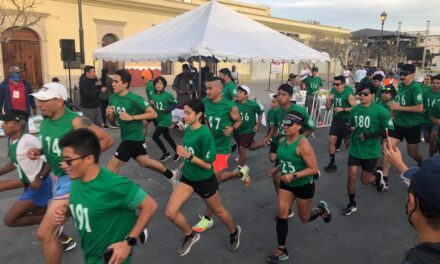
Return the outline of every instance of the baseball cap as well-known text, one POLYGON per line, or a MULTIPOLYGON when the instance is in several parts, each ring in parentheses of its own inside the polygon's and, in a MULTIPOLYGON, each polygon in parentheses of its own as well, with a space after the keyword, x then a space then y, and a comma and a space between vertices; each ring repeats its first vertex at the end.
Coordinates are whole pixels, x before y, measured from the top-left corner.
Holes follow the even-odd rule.
POLYGON ((143 70, 141 73, 141 77, 146 79, 149 80, 153 80, 154 76, 152 70, 150 69, 145 69, 147 70, 143 70))
POLYGON ((22 120, 28 121, 29 114, 23 111, 19 110, 10 110, 12 111, 3 115, 0 115, 0 120, 3 121, 16 121, 18 122, 22 120))
POLYGON ((22 72, 22 70, 17 66, 11 66, 9 69, 9 74, 18 73, 22 72))
POLYGON ((401 176, 405 181, 410 181, 409 187, 414 193, 418 197, 437 208, 440 208, 440 155, 436 155, 428 158, 423 161, 420 167, 411 168, 404 172, 401 176))
POLYGON ((394 93, 396 92, 396 90, 393 85, 388 85, 381 88, 382 93, 383 92, 387 92, 394 93))
POLYGON ((244 85, 240 85, 236 88, 244 91, 248 94, 246 95, 250 95, 250 88, 248 86, 244 85))
POLYGON ((406 64, 402 66, 401 69, 403 71, 408 71, 410 74, 415 73, 416 70, 414 65, 412 64, 406 64))
POLYGON ((289 79, 294 78, 296 78, 298 75, 291 73, 290 73, 288 77, 289 79))
POLYGON ((40 100, 48 100, 56 98, 61 98, 65 101, 68 99, 67 90, 63 84, 52 82, 50 83, 44 84, 42 88, 36 93, 31 94, 31 95, 40 100))
POLYGON ((376 80, 381 81, 383 80, 383 75, 379 74, 375 74, 372 79, 372 80, 376 80))
POLYGON ((293 111, 288 113, 287 113, 284 118, 282 122, 283 125, 289 125, 293 123, 302 124, 303 122, 303 117, 298 113, 293 111))

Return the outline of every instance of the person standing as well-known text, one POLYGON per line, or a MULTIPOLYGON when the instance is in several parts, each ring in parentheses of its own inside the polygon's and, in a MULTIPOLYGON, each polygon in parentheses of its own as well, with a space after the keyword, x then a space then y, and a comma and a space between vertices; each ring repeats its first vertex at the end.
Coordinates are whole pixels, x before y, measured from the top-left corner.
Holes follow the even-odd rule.
POLYGON ((307 91, 306 95, 305 106, 308 110, 308 114, 310 115, 312 111, 313 107, 313 103, 315 94, 318 92, 319 88, 323 86, 322 80, 321 79, 318 75, 318 69, 317 67, 313 67, 311 71, 312 71, 312 75, 305 78, 302 82, 303 90, 307 91))
POLYGON ((286 83, 291 86, 292 86, 293 90, 293 94, 291 100, 292 103, 295 104, 296 104, 298 99, 297 100, 297 95, 299 95, 300 87, 299 88, 299 83, 296 78, 297 76, 296 74, 290 73, 288 79, 286 83))
POLYGON ((190 68, 188 64, 183 64, 182 67, 182 72, 176 76, 173 82, 172 89, 176 91, 177 98, 177 102, 180 110, 181 109, 182 109, 185 102, 190 101, 191 97, 195 90, 195 85, 192 79, 191 80, 190 68))
POLYGON ((236 65, 232 65, 231 70, 231 78, 233 82, 237 85, 239 84, 239 79, 238 75, 239 76, 238 72, 236 68, 236 65))
POLYGON ((99 81, 96 77, 96 72, 94 67, 88 65, 84 67, 84 72, 81 76, 79 82, 80 98, 80 102, 81 110, 84 116, 90 120, 94 124, 101 128, 102 124, 102 119, 101 114, 100 101, 101 85, 99 81))
POLYGON ((11 66, 9 69, 9 77, 3 81, 0 85, 0 112, 9 113, 12 109, 24 111, 31 115, 36 115, 37 113, 36 106, 34 98, 29 95, 33 93, 31 85, 28 81, 22 79, 21 74, 22 70, 17 66, 11 66))
POLYGON ((224 68, 219 71, 219 78, 223 81, 222 97, 232 101, 235 100, 236 95, 237 93, 237 87, 235 83, 234 83, 232 79, 230 70, 228 68, 224 68))
POLYGON ((75 226, 81 238, 81 243, 85 263, 102 263, 103 257, 108 259, 106 263, 130 263, 132 251, 139 238, 157 210, 157 205, 153 198, 129 179, 111 172, 99 165, 100 151, 99 140, 92 131, 84 128, 67 133, 59 143, 62 150, 62 159, 61 166, 68 173, 68 177, 72 180, 70 193, 69 203, 56 208, 52 221, 61 226, 66 220, 65 216, 68 210, 72 215, 75 226))
POLYGON ((367 71, 365 69, 364 65, 363 65, 359 67, 358 68, 355 72, 355 79, 354 77, 355 85, 355 89, 357 89, 358 88, 360 83, 362 79, 366 77, 367 73, 367 71))
POLYGON ((106 113, 106 109, 108 105, 108 101, 111 94, 113 94, 112 79, 108 74, 108 70, 106 69, 102 69, 101 74, 100 83, 101 83, 100 104, 101 117, 103 121, 103 128, 108 130, 109 126, 107 124, 106 113))
POLYGON ((310 75, 310 68, 309 64, 305 63, 303 63, 303 68, 300 72, 300 80, 301 82, 305 79, 310 75))
POLYGON ((350 82, 351 72, 348 68, 347 66, 344 66, 343 74, 341 75, 343 75, 345 79, 345 83, 348 85, 350 82))
POLYGON ((182 142, 177 148, 177 153, 185 159, 181 178, 179 183, 171 195, 168 202, 165 212, 167 218, 181 230, 185 236, 182 243, 177 253, 181 256, 188 254, 191 248, 200 238, 200 234, 192 230, 181 211, 181 208, 191 196, 195 192, 203 199, 207 206, 211 208, 214 214, 222 220, 229 232, 229 248, 232 252, 239 247, 241 230, 240 226, 235 224, 230 214, 222 205, 218 188, 218 182, 214 173, 213 164, 215 157, 214 153, 216 152, 214 139, 208 127, 200 122, 204 114, 204 105, 202 101, 197 99, 193 99, 185 104, 184 109, 184 115, 185 123, 189 125, 185 130, 182 142))

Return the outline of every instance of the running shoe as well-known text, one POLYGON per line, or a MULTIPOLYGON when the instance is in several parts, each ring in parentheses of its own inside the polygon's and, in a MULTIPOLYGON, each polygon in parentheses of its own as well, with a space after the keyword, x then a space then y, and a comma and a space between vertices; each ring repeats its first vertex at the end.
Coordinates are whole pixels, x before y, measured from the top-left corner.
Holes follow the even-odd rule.
POLYGON ((327 172, 335 172, 337 169, 337 167, 335 163, 333 162, 329 162, 329 164, 323 169, 327 172))
POLYGON ((293 216, 295 215, 293 210, 291 209, 289 209, 288 219, 289 218, 295 217, 293 216))
POLYGON ((148 239, 148 232, 147 228, 144 228, 144 229, 139 236, 139 238, 138 238, 140 243, 142 244, 146 244, 146 243, 148 239))
POLYGON ((375 181, 376 190, 379 192, 383 192, 385 188, 385 183, 383 173, 381 170, 376 170, 374 174, 373 174, 375 177, 376 178, 375 181))
POLYGON ((274 253, 269 256, 268 255, 267 261, 270 263, 276 264, 279 263, 286 261, 289 259, 289 255, 286 248, 282 248, 278 247, 277 248, 274 253))
POLYGON ((118 129, 119 127, 119 126, 111 124, 108 126, 113 129, 118 129))
POLYGON ((167 152, 168 153, 164 153, 160 158, 160 161, 165 161, 171 158, 173 156, 171 154, 167 152))
POLYGON ((173 176, 169 179, 170 184, 171 183, 173 189, 173 191, 179 182, 180 175, 180 171, 177 169, 172 171, 173 176))
POLYGON ((176 153, 173 157, 173 161, 178 161, 180 158, 180 156, 176 153))
POLYGON ((71 237, 70 237, 65 241, 59 241, 59 242, 61 246, 63 251, 66 252, 73 250, 77 245, 77 244, 73 238, 71 237))
POLYGON ((189 253, 191 249, 192 246, 199 241, 200 237, 200 234, 198 233, 193 233, 189 236, 185 236, 183 239, 183 240, 182 244, 178 250, 178 254, 181 256, 183 256, 189 253))
POLYGON ((357 211, 357 206, 358 205, 354 204, 349 203, 346 208, 342 210, 342 214, 347 216, 352 214, 353 213, 357 211))
POLYGON ((319 180, 320 176, 320 172, 319 169, 317 173, 313 175, 313 177, 315 181, 318 180, 319 180))
POLYGON ((249 170, 250 170, 248 166, 246 165, 245 165, 241 167, 239 166, 238 168, 240 172, 242 175, 241 180, 246 183, 245 184, 246 187, 249 187, 251 182, 251 179, 249 175, 249 170))
POLYGON ((181 121, 180 120, 177 124, 177 128, 178 127, 180 131, 184 131, 185 130, 185 126, 183 122, 181 121))
POLYGON ((383 192, 385 192, 389 190, 389 187, 387 182, 385 182, 383 190, 383 192))
POLYGON ((325 201, 320 201, 317 207, 322 210, 322 214, 321 212, 320 217, 322 217, 324 222, 326 223, 330 223, 332 216, 327 204, 325 201))
POLYGON ((203 216, 201 216, 199 215, 200 220, 196 225, 192 227, 192 230, 196 232, 201 233, 205 231, 213 226, 214 222, 212 218, 209 220, 203 216))
POLYGON ((238 225, 237 224, 235 234, 230 234, 229 250, 234 251, 239 248, 240 242, 241 227, 238 225))

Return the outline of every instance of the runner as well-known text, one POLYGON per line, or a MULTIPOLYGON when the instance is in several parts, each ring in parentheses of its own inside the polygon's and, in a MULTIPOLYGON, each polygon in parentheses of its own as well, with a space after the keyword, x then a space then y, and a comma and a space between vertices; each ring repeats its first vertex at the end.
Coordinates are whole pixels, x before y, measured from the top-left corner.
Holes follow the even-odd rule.
POLYGON ((432 112, 434 107, 440 102, 440 84, 438 81, 440 80, 439 76, 435 76, 436 79, 427 75, 424 80, 428 79, 431 86, 425 87, 422 88, 423 92, 424 114, 424 121, 421 128, 423 132, 424 141, 429 144, 429 150, 428 155, 433 156, 436 151, 437 139, 438 131, 438 127, 433 124, 430 118, 433 115, 429 112, 432 112), (433 80, 431 83, 431 79, 433 80))
POLYGON ((358 89, 358 93, 360 104, 353 107, 349 116, 349 127, 352 132, 351 143, 349 148, 348 167, 347 190, 349 198, 349 203, 342 212, 343 215, 349 215, 357 211, 357 205, 355 200, 356 182, 358 167, 362 168, 361 181, 364 185, 375 183, 378 191, 382 192, 385 184, 382 177, 376 177, 372 174, 378 160, 381 156, 381 140, 387 129, 392 129, 393 125, 388 111, 382 107, 374 103, 374 93, 375 89, 373 83, 365 83, 358 89))
MULTIPOLYGON (((44 162, 43 157, 33 160, 29 159, 26 155, 28 148, 41 148, 41 144, 37 137, 25 133, 28 117, 28 113, 20 110, 11 110, 10 114, 1 115, 0 120, 3 121, 2 128, 11 141, 9 152, 10 159, 0 171, 0 176, 10 172, 16 169, 20 180, 21 186, 25 190, 19 199, 8 211, 4 217, 4 222, 7 227, 19 227, 36 225, 40 224, 46 212, 47 206, 49 201, 52 197, 52 182, 49 174, 50 170, 49 166, 44 162)), ((7 190, 3 182, 0 185, 0 191, 7 190)))
POLYGON ((222 80, 223 84, 222 97, 232 101, 233 99, 234 101, 237 93, 237 87, 235 83, 234 83, 232 79, 230 70, 228 68, 224 68, 219 71, 219 78, 222 80))
POLYGON ((237 91, 236 101, 235 102, 239 112, 242 120, 242 124, 238 130, 239 144, 239 158, 238 163, 240 167, 245 166, 247 158, 247 150, 249 149, 252 151, 265 146, 265 141, 264 139, 258 142, 254 142, 254 135, 258 132, 264 112, 258 103, 254 100, 249 99, 250 92, 250 88, 245 85, 239 85, 237 91), (258 120, 255 118, 258 114, 258 120))
POLYGON ((113 173, 99 165, 100 148, 98 139, 94 133, 87 129, 77 129, 64 136, 60 143, 62 150, 62 159, 61 166, 68 174, 71 181, 71 193, 68 204, 61 205, 56 208, 52 221, 60 226, 66 220, 65 216, 68 210, 72 214, 75 226, 81 238, 81 243, 85 263, 108 263, 130 263, 132 251, 142 233, 145 237, 144 230, 158 208, 156 202, 137 185, 127 178, 113 173))
POLYGON ((277 158, 276 157, 277 143, 272 140, 271 137, 271 131, 273 127, 276 127, 274 121, 274 113, 277 107, 279 106, 277 97, 279 95, 275 94, 271 96, 271 107, 272 108, 267 111, 267 118, 269 126, 268 127, 265 137, 265 142, 270 142, 269 149, 269 160, 276 163, 277 158))
POLYGON ((331 222, 331 214, 325 201, 320 201, 316 208, 311 209, 312 199, 314 196, 315 186, 313 174, 318 173, 318 166, 315 154, 313 148, 304 135, 301 134, 302 126, 305 121, 300 112, 292 111, 287 113, 282 122, 286 137, 281 139, 278 146, 277 152, 280 165, 270 170, 269 174, 273 177, 279 178, 281 182, 278 194, 278 217, 276 227, 278 241, 278 245, 274 252, 266 259, 270 263, 278 263, 289 260, 289 255, 286 246, 286 241, 288 230, 288 224, 287 220, 290 208, 296 200, 299 217, 302 223, 308 223, 314 220, 318 217, 322 217, 325 223, 331 222))
POLYGON ((313 102, 315 93, 318 92, 319 88, 323 86, 322 80, 321 79, 318 75, 318 68, 316 67, 311 68, 312 75, 307 77, 303 80, 301 81, 302 83, 302 88, 303 90, 307 90, 305 104, 304 106, 308 109, 308 113, 310 116, 313 106, 313 102))
POLYGON ((350 134, 347 128, 348 119, 350 110, 356 103, 355 97, 353 95, 353 91, 351 87, 345 85, 345 77, 341 75, 338 76, 334 77, 333 86, 334 87, 327 98, 326 103, 326 109, 328 112, 333 106, 333 117, 329 133, 329 149, 330 161, 328 165, 323 169, 328 172, 333 172, 337 170, 335 159, 335 154, 336 144, 338 137, 343 138, 347 147, 350 134))
MULTIPOLYGON (((141 77, 143 81, 146 86, 146 90, 145 90, 148 101, 151 105, 151 95, 155 92, 155 88, 153 83, 154 75, 153 71, 149 69, 148 69, 141 71, 141 77)), ((157 119, 152 119, 148 120, 143 120, 144 126, 144 138, 146 137, 149 123, 152 122, 155 126, 157 125, 156 120, 157 119)))
POLYGON ((383 82, 383 77, 381 74, 377 74, 372 77, 372 82, 374 86, 375 90, 375 98, 374 102, 376 103, 380 102, 382 98, 381 95, 383 85, 382 80, 383 82))
POLYGON ((218 183, 214 171, 213 164, 215 157, 216 149, 214 139, 208 127, 201 124, 200 119, 203 118, 204 110, 204 105, 202 101, 198 99, 194 99, 185 104, 184 109, 184 116, 185 122, 188 126, 185 131, 183 138, 182 145, 177 146, 177 153, 185 159, 182 174, 180 181, 173 192, 169 200, 165 213, 168 219, 180 229, 185 235, 182 245, 178 250, 178 255, 183 256, 189 253, 193 244, 195 244, 200 238, 200 234, 193 231, 187 222, 185 217, 180 210, 181 208, 191 196, 195 192, 202 198, 215 215, 222 220, 230 233, 229 246, 229 250, 235 250, 239 247, 241 230, 240 226, 235 225, 229 212, 221 205, 220 195, 218 191, 218 183))
MULTIPOLYGON (((248 186, 250 182, 249 169, 247 166, 239 167, 232 171, 225 171, 228 167, 228 161, 231 151, 231 141, 233 130, 237 130, 242 123, 237 106, 231 101, 222 97, 222 83, 220 78, 213 77, 207 80, 206 85, 207 97, 203 99, 204 106, 205 108, 204 115, 208 125, 214 138, 216 153, 215 159, 213 163, 213 167, 218 183, 224 182, 233 178, 240 178, 248 186)), ((200 220, 192 229, 197 232, 203 232, 213 226, 214 222, 212 218, 212 213, 209 206, 207 208, 204 216, 200 216, 200 220)))
POLYGON ((69 132, 78 128, 88 128, 96 134, 100 141, 101 152, 107 150, 113 143, 113 138, 107 134, 102 128, 95 125, 85 117, 81 117, 64 106, 67 99, 67 91, 65 87, 58 83, 47 83, 36 93, 31 95, 38 99, 37 104, 43 117, 40 127, 39 136, 42 144, 42 148, 32 148, 28 150, 27 155, 32 159, 37 159, 44 155, 56 180, 54 188, 53 198, 41 223, 37 232, 37 236, 42 245, 46 263, 61 263, 61 252, 62 248, 65 250, 76 244, 71 237, 64 241, 62 237, 58 238, 63 241, 61 248, 57 238, 63 226, 53 223, 53 217, 55 213, 55 209, 61 206, 67 206, 70 190, 70 180, 63 169, 60 166, 62 159, 59 141, 69 132))
MULTIPOLYGON (((423 121, 423 95, 421 85, 414 81, 415 70, 415 66, 411 64, 404 64, 399 73, 400 77, 400 81, 395 102, 393 101, 388 104, 394 115, 394 130, 390 132, 390 141, 393 147, 397 147, 397 145, 406 138, 408 155, 416 161, 420 165, 422 161, 423 157, 419 154, 418 150, 420 139, 420 127, 423 121)), ((386 161, 384 161, 383 168, 383 173, 385 182, 388 183, 388 178, 391 165, 386 161)))
MULTIPOLYGON (((437 98, 437 101, 433 104, 432 108, 431 106, 427 112, 428 116, 428 117, 433 124, 432 130, 431 132, 430 143, 431 144, 435 142, 436 143, 433 154, 434 153, 440 149, 440 144, 439 146, 440 140, 440 135, 438 132, 440 124, 440 104, 437 98)), ((440 74, 439 74, 432 77, 432 92, 440 90, 440 74)), ((430 155, 432 150, 431 145, 430 145, 430 155)))
MULTIPOLYGON (((172 120, 171 111, 177 106, 177 102, 172 94, 166 91, 167 82, 164 77, 159 77, 154 80, 154 84, 156 91, 150 95, 151 101, 154 105, 157 115, 156 121, 157 125, 155 131, 153 135, 153 139, 162 151, 163 154, 160 158, 161 161, 165 161, 171 158, 171 154, 167 151, 163 143, 160 138, 162 134, 166 140, 176 153, 176 144, 171 136, 169 132, 169 128, 172 124, 172 120)), ((179 160, 180 156, 175 153, 173 160, 175 161, 179 160)))
POLYGON ((114 93, 109 100, 109 106, 107 109, 107 115, 109 120, 113 120, 117 119, 120 125, 121 135, 121 142, 116 151, 107 164, 109 170, 115 173, 119 172, 124 163, 128 162, 131 158, 135 159, 140 166, 151 169, 162 174, 168 178, 173 187, 177 181, 177 173, 169 170, 161 163, 150 158, 144 146, 143 127, 142 120, 153 119, 157 117, 157 115, 153 108, 141 97, 130 91, 129 88, 131 81, 131 76, 129 72, 125 70, 118 70, 113 77, 113 83, 114 93))

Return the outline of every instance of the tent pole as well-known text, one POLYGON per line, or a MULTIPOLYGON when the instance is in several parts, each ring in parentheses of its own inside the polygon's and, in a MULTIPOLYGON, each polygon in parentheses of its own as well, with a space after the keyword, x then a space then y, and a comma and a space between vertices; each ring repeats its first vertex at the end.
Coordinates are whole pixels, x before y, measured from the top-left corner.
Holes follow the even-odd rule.
POLYGON ((282 68, 281 77, 281 81, 280 85, 283 84, 283 80, 284 68, 284 62, 282 62, 282 68))
POLYGON ((270 64, 269 76, 268 85, 268 89, 266 91, 270 92, 271 90, 270 91, 271 78, 272 64, 272 62, 269 62, 270 64))
POLYGON ((201 73, 202 75, 201 70, 201 57, 199 54, 199 71, 198 86, 198 98, 201 99, 202 99, 201 94, 201 73))
POLYGON ((327 63, 327 83, 328 87, 327 90, 330 90, 330 65, 331 67, 330 63, 331 64, 329 60, 327 63))

